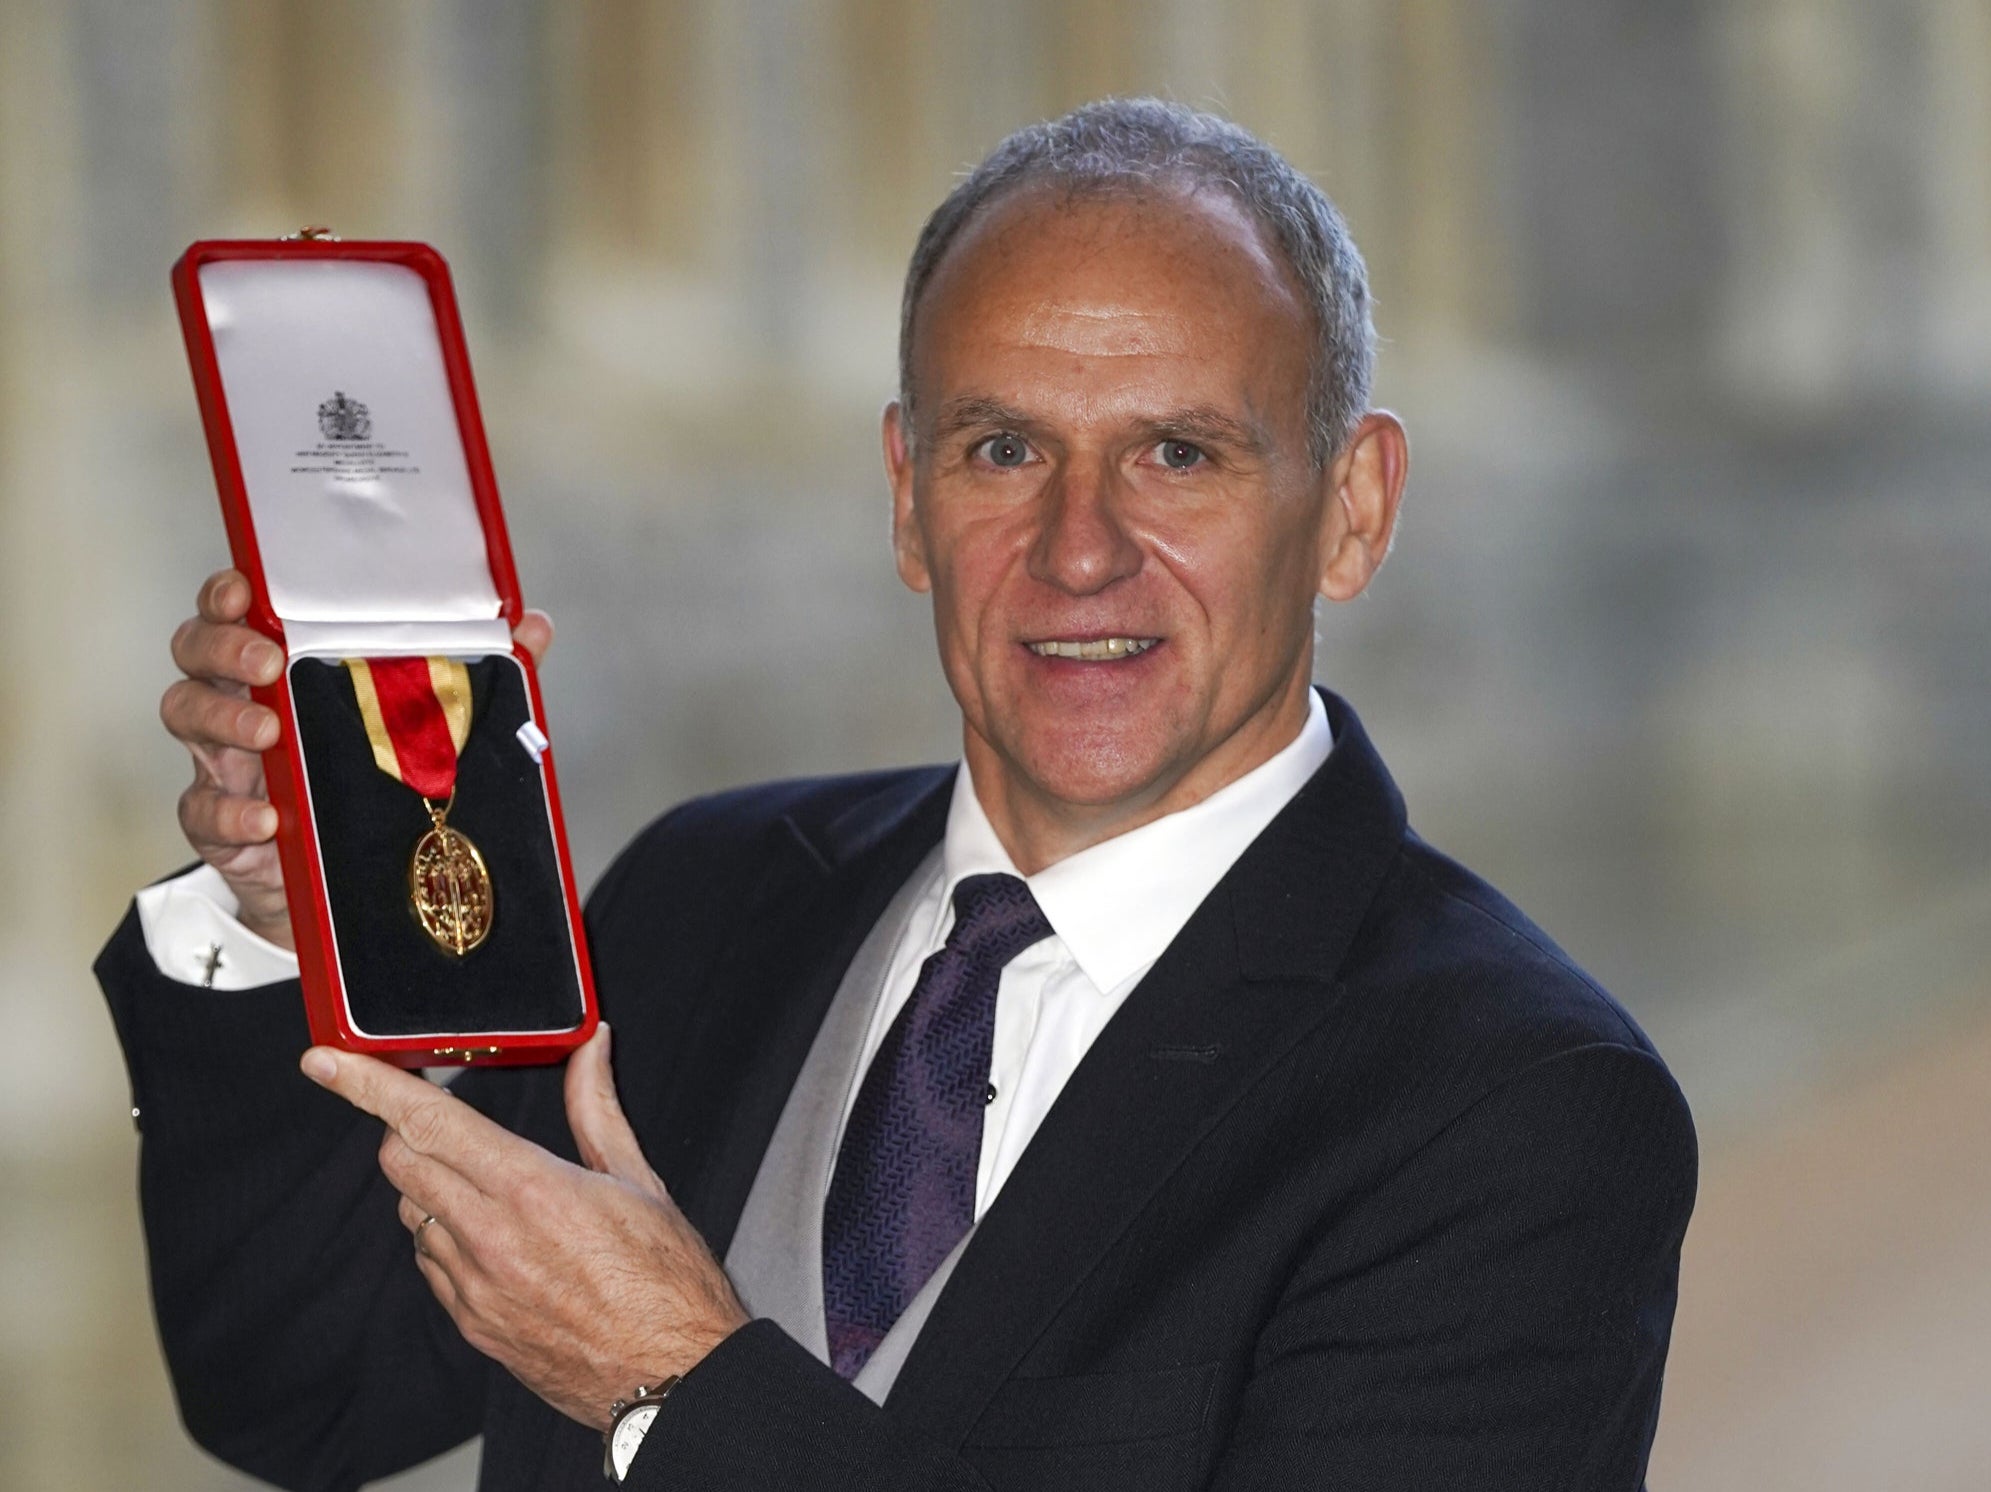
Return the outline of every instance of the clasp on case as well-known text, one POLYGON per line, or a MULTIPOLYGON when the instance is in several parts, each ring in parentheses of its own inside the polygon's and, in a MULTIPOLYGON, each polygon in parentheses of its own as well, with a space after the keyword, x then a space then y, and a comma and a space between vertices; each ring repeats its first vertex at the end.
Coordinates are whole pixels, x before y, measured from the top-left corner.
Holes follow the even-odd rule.
POLYGON ((317 241, 338 242, 341 238, 330 227, 321 225, 306 225, 295 233, 281 236, 280 241, 317 241))

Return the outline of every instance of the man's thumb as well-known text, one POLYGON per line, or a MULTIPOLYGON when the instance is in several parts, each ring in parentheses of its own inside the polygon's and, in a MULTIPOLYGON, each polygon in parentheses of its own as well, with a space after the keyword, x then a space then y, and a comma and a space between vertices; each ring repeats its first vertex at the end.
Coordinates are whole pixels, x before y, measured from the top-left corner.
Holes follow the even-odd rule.
POLYGON ((606 1022, 600 1024, 594 1036, 570 1057, 565 1077, 565 1103, 569 1124, 581 1158, 589 1168, 661 1196, 665 1190, 641 1151, 639 1142, 629 1126, 616 1093, 610 1061, 612 1035, 606 1022))

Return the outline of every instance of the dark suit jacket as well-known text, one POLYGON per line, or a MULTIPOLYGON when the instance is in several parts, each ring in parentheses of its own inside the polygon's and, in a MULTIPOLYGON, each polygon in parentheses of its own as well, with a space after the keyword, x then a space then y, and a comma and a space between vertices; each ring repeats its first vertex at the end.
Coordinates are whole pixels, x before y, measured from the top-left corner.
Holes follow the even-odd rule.
MULTIPOLYGON (((1224 878, 1090 1050, 979 1228, 881 1410, 764 1321, 742 1328, 685 1378, 652 1429, 631 1481, 642 1488, 1638 1488, 1653 1430, 1696 1157, 1686 1104, 1636 1024, 1507 901, 1408 832, 1401 800, 1350 710, 1330 699, 1337 744, 1329 761, 1224 878)), ((99 962, 143 1114, 141 1180, 159 1327, 189 1430, 222 1458, 289 1487, 352 1488, 482 1432, 484 1489, 596 1487, 601 1444, 466 1348, 419 1278, 373 1157, 380 1129, 296 1074, 306 1037, 294 991, 197 992, 161 979, 129 918, 99 962)), ((746 789, 681 807, 645 831, 591 898, 591 943, 626 1111, 656 1168, 715 1251, 724 1253, 788 1090, 848 962, 887 901, 943 831, 949 772, 931 769, 746 789)), ((571 1157, 557 1069, 467 1073, 458 1089, 525 1135, 571 1157)))

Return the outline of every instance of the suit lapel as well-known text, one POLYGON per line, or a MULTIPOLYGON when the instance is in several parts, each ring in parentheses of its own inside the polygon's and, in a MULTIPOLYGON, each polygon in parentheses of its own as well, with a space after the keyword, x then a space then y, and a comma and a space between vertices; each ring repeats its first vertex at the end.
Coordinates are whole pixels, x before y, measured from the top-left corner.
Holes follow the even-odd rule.
POLYGON ((712 995, 688 1038, 659 1134, 675 1159, 674 1196, 716 1254, 723 1258, 784 1104, 842 977, 869 930, 944 829, 950 769, 935 769, 896 776, 876 793, 824 822, 791 815, 732 943, 709 982, 712 995))
POLYGON ((1404 836, 1403 804, 1351 710, 1327 696, 1337 745, 1326 764, 1238 861, 1100 1035, 1067 1084, 973 1236, 895 1383, 890 1408, 948 1443, 957 1443, 1067 1299, 1200 1141, 1277 1060, 1332 1013, 1334 976, 1404 836))

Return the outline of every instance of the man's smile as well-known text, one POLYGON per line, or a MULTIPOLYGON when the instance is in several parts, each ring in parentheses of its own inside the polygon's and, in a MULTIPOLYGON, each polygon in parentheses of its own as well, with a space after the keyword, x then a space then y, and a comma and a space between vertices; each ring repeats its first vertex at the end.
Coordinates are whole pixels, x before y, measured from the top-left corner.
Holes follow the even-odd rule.
POLYGON ((1030 650, 1040 656, 1096 661, 1117 660, 1137 656, 1155 646, 1161 639, 1150 637, 1111 636, 1086 639, 1051 639, 1026 643, 1030 650))

